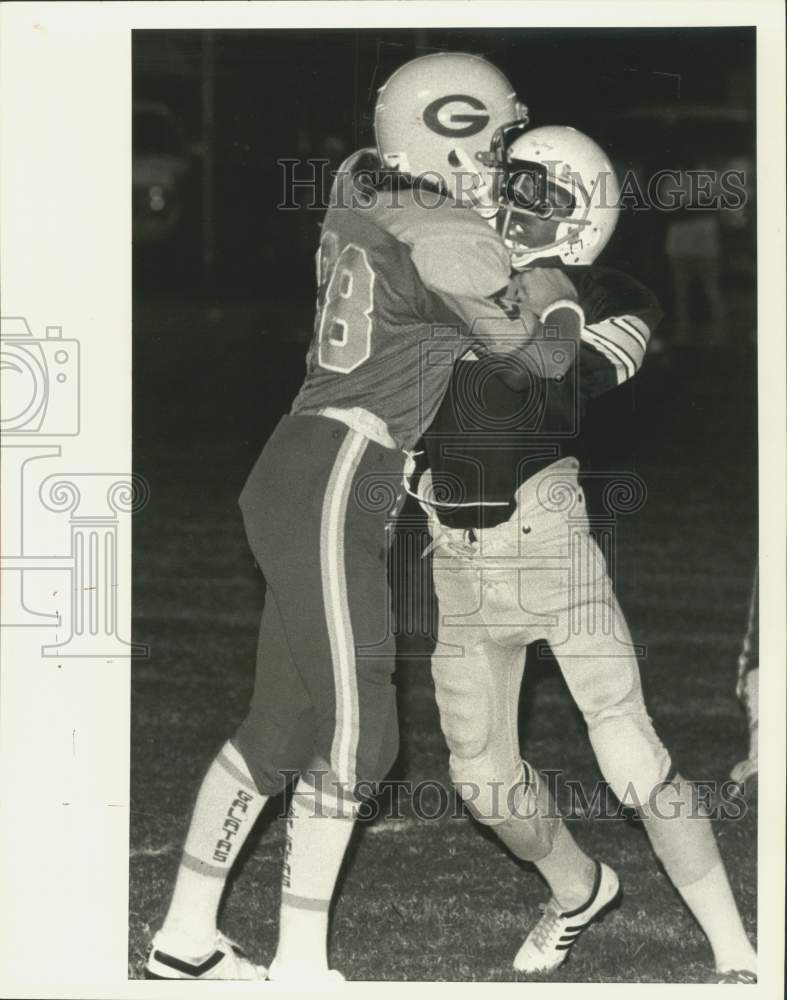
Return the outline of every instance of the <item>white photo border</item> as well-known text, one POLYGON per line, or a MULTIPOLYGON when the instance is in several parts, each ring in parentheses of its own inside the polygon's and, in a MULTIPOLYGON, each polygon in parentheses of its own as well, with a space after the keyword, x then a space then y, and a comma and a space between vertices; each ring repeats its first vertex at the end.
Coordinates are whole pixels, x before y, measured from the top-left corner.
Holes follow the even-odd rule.
MULTIPOLYGON (((131 472, 131 33, 133 29, 319 28, 694 26, 752 25, 757 27, 757 96, 759 391, 759 457, 762 696, 760 702, 759 892, 758 897, 760 979, 747 996, 780 996, 784 963, 785 688, 785 256, 784 11, 778 0, 674 2, 538 0, 481 3, 403 2, 242 3, 6 3, 0 9, 0 265, 4 316, 25 316, 36 337, 53 325, 80 342, 83 366, 82 433, 69 443, 69 466, 112 477, 131 472)), ((3 628, 0 685, 0 786, 2 790, 0 896, 5 902, 0 948, 0 983, 4 994, 22 997, 155 997, 162 992, 157 984, 127 980, 130 661, 121 657, 43 659, 28 630, 3 628)), ((577 987, 557 984, 483 984, 487 990, 554 996, 577 987)), ((130 561, 118 581, 118 632, 130 635, 130 561)), ((205 983, 199 989, 205 995, 256 994, 256 984, 205 983)), ((600 997, 614 990, 663 991, 664 985, 580 984, 600 997)), ((476 983, 432 983, 407 987, 451 994, 476 989, 476 983)), ((129 518, 118 521, 118 547, 130 551, 129 518)), ((686 995, 698 986, 669 985, 670 995, 686 995)), ((393 994, 401 985, 387 982, 373 988, 393 994)), ((183 984, 169 983, 167 995, 181 995, 183 984)), ((349 992, 368 988, 366 983, 348 983, 349 992)))

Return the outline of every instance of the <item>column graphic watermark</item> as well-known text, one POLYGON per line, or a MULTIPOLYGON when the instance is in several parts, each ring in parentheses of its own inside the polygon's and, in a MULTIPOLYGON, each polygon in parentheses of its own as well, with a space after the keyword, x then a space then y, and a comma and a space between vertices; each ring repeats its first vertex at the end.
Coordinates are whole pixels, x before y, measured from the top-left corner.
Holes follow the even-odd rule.
POLYGON ((3 468, 0 573, 2 584, 2 627, 44 629, 40 653, 45 657, 147 657, 147 647, 122 638, 118 616, 119 565, 131 555, 122 551, 122 517, 140 511, 148 502, 149 490, 144 478, 130 473, 81 470, 55 472, 69 441, 81 433, 80 343, 77 339, 64 336, 61 326, 47 326, 43 337, 35 336, 25 317, 4 317, 0 322, 0 374, 2 381, 0 428, 3 468), (63 580, 67 580, 68 595, 62 595, 63 580))

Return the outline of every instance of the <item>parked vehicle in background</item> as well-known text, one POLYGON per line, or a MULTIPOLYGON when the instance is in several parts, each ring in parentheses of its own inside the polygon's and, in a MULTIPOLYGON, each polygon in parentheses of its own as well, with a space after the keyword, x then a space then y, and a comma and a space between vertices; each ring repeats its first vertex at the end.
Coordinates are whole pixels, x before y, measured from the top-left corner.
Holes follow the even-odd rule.
POLYGON ((146 244, 168 239, 176 234, 183 220, 186 199, 184 190, 192 167, 191 155, 178 120, 167 104, 153 102, 136 102, 133 106, 133 148, 132 171, 133 206, 133 240, 135 244, 146 244))

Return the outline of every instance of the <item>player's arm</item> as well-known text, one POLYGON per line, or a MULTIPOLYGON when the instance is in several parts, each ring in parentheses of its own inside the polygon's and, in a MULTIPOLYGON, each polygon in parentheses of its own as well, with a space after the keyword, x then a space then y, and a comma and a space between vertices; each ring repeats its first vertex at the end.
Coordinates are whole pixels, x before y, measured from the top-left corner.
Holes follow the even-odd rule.
POLYGON ((580 299, 586 313, 586 321, 581 334, 580 359, 580 376, 583 389, 590 396, 596 396, 621 384, 634 376, 642 366, 651 336, 663 316, 660 307, 654 294, 642 284, 622 272, 605 268, 593 267, 587 269, 579 285, 580 299))
MULTIPOLYGON (((576 301, 577 295, 570 281, 557 278, 539 282, 534 277, 531 295, 522 294, 510 279, 510 263, 507 250, 495 232, 484 224, 467 233, 460 227, 448 227, 434 231, 413 246, 412 259, 424 284, 437 294, 468 328, 470 341, 478 352, 500 355, 500 376, 512 388, 520 388, 529 382, 533 371, 543 376, 545 360, 542 344, 546 329, 556 338, 577 339, 582 325, 582 312, 576 301)), ((570 351, 549 350, 547 361, 553 364, 557 358, 570 364, 570 351)))
POLYGON ((537 317, 536 332, 532 340, 517 349, 508 359, 521 369, 502 376, 508 387, 516 390, 529 387, 532 375, 547 379, 561 378, 578 357, 581 334, 585 324, 584 310, 579 302, 577 289, 565 271, 557 267, 535 267, 512 275, 503 297, 508 309, 520 309, 537 317))

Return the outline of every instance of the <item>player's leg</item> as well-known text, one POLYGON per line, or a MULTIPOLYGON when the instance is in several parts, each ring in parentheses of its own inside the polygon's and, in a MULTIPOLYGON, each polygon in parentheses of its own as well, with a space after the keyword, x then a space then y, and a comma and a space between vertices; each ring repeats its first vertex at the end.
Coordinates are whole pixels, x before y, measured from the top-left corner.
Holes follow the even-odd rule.
POLYGON ((273 586, 269 583, 266 591, 265 604, 258 645, 254 690, 247 714, 231 739, 231 745, 241 754, 257 788, 268 798, 283 792, 301 770, 309 766, 313 755, 314 707, 294 658, 281 609, 284 599, 276 595, 273 586))
POLYGON ((620 800, 638 807, 644 826, 653 847, 664 868, 709 939, 718 969, 753 969, 756 958, 742 924, 708 818, 699 814, 690 783, 677 772, 666 749, 658 738, 644 704, 637 662, 632 653, 621 656, 622 644, 632 647, 628 629, 607 575, 603 557, 593 539, 584 536, 580 561, 589 571, 571 592, 570 607, 561 615, 560 638, 553 637, 553 649, 572 694, 587 723, 590 739, 604 777, 620 800))
POLYGON ((344 610, 334 619, 325 618, 335 632, 327 661, 333 664, 333 690, 327 690, 320 679, 306 674, 306 682, 315 705, 314 754, 310 767, 299 777, 291 805, 282 888, 279 939, 270 977, 282 980, 323 972, 327 967, 327 943, 329 910, 339 870, 351 835, 361 798, 386 776, 398 754, 398 726, 393 675, 395 648, 387 611, 390 600, 387 587, 386 551, 382 543, 373 554, 354 544, 350 531, 344 533, 344 569, 337 570, 333 582, 342 582, 344 610))
MULTIPOLYGON (((380 780, 389 770, 398 749, 393 685, 394 647, 389 626, 386 519, 390 512, 368 502, 369 482, 381 482, 384 490, 402 473, 403 455, 379 447, 338 422, 319 417, 294 417, 285 422, 280 444, 305 450, 305 460, 294 469, 284 454, 253 474, 245 492, 245 515, 251 543, 276 594, 291 654, 311 706, 311 753, 307 771, 297 781, 290 811, 281 903, 279 940, 270 978, 301 981, 326 974, 328 915, 336 879, 354 824, 359 782, 380 780), (282 483, 285 462, 289 471, 282 483)), ((250 753, 249 768, 260 783, 272 765, 271 756, 250 753)))
MULTIPOLYGON (((476 819, 488 826, 517 858, 533 863, 549 886, 553 895, 514 959, 515 970, 530 973, 551 971, 564 961, 576 937, 614 901, 620 889, 616 874, 607 866, 588 857, 577 844, 553 804, 546 781, 520 757, 518 735, 518 703, 525 658, 525 645, 501 646, 484 631, 460 626, 456 608, 442 599, 440 608, 452 607, 455 625, 449 625, 442 616, 432 668, 442 728, 450 751, 450 777, 476 819), (450 644, 454 655, 440 655, 450 644)), ((447 575, 456 588, 461 572, 447 575)), ((467 589, 468 597, 473 588, 472 574, 467 589)))
POLYGON ((560 821, 552 805, 546 785, 520 756, 515 724, 511 733, 509 699, 517 702, 525 650, 504 650, 487 639, 464 646, 462 656, 432 657, 432 670, 441 725, 450 752, 449 765, 451 779, 472 815, 495 832, 517 858, 535 863, 550 852, 556 826, 560 821))
MULTIPOLYGON (((614 902, 620 891, 615 871, 582 852, 557 812, 545 781, 519 756, 518 705, 527 645, 534 627, 547 616, 520 599, 521 532, 518 520, 500 532, 480 534, 478 558, 455 558, 451 545, 439 545, 434 553, 435 586, 440 606, 438 643, 432 665, 442 726, 449 746, 452 778, 479 820, 489 826, 516 857, 533 863, 553 893, 540 918, 513 959, 515 970, 531 974, 549 972, 561 965, 578 936, 614 902), (512 569, 500 569, 510 562, 512 569)), ((542 587, 554 559, 551 536, 542 553, 547 559, 531 582, 542 599, 553 587, 542 587)))
POLYGON ((736 696, 746 712, 749 741, 749 750, 747 758, 735 765, 730 775, 733 780, 743 783, 757 775, 758 767, 758 698, 759 682, 758 605, 758 575, 756 570, 749 606, 747 625, 738 659, 737 668, 736 696))
POLYGON ((580 849, 558 815, 545 781, 521 758, 518 734, 518 706, 526 652, 525 642, 506 646, 498 644, 484 623, 484 592, 478 571, 457 561, 449 547, 441 546, 435 550, 434 577, 439 604, 438 633, 432 668, 442 729, 450 751, 450 773, 458 791, 475 817, 493 830, 516 857, 534 863, 566 910, 587 899, 593 884, 595 865, 580 849))
MULTIPOLYGON (((259 633, 255 692, 247 721, 234 738, 222 747, 202 782, 186 838, 172 899, 161 931, 156 936, 147 969, 148 975, 164 978, 181 978, 185 966, 200 970, 213 956, 217 938, 217 913, 230 870, 267 799, 281 789, 281 776, 275 771, 276 761, 291 767, 308 762, 310 702, 292 662, 275 596, 269 587, 259 633), (269 772, 254 779, 246 763, 247 759, 271 759, 274 763, 269 772)), ((239 978, 235 969, 222 969, 225 961, 207 971, 210 977, 239 978)))

